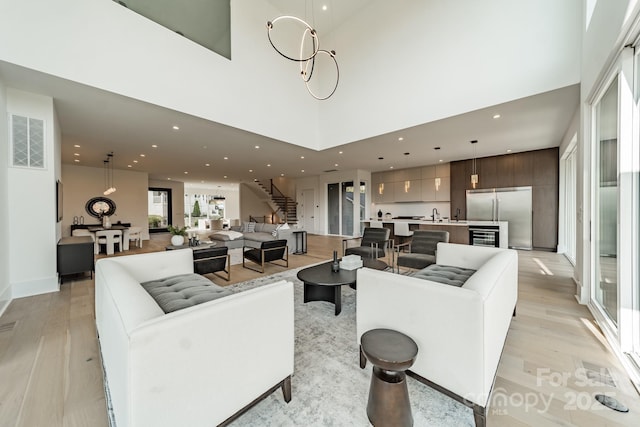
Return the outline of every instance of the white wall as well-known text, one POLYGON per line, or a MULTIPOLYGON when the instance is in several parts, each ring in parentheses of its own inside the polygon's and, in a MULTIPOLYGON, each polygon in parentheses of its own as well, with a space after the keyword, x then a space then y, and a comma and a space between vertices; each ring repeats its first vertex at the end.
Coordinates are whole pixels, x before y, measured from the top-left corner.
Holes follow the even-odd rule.
POLYGON ((326 143, 339 144, 393 131, 563 87, 580 82, 581 0, 502 0, 480 1, 475 0, 435 1, 416 0, 386 1, 378 0, 370 3, 332 35, 341 72, 340 86, 332 98, 321 105, 320 129, 326 143))
POLYGON ((130 223, 134 226, 142 226, 142 238, 148 240, 148 208, 147 204, 148 182, 148 175, 144 172, 114 170, 113 181, 117 191, 108 196, 102 195, 105 189, 104 172, 103 168, 96 168, 63 164, 62 169, 62 180, 64 192, 63 199, 63 211, 62 232, 63 236, 70 236, 70 227, 75 217, 84 216, 84 224, 94 224, 99 223, 98 219, 91 216, 86 212, 85 207, 88 200, 94 197, 106 197, 114 201, 116 205, 116 214, 110 218, 112 224, 117 222, 130 223))
POLYGON ((580 20, 581 0, 493 0, 489 1, 463 0, 448 2, 434 0, 372 1, 332 34, 321 34, 327 46, 336 49, 342 79, 334 97, 319 103, 308 94, 298 76, 298 65, 279 56, 268 43, 265 22, 280 14, 265 1, 239 0, 231 1, 232 61, 228 60, 112 2, 103 0, 20 0, 7 5, 0 16, 0 39, 13 41, 0 44, 0 59, 8 62, 305 147, 326 148, 574 84, 580 81, 580 20))
MULTIPOLYGON (((9 218, 8 157, 8 132, 6 102, 6 89, 0 77, 0 224, 10 224, 9 218)), ((11 293, 10 278, 10 270, 11 266, 9 258, 10 239, 5 239, 0 248, 0 316, 8 305, 12 297, 11 293)))
POLYGON ((10 265, 9 278, 12 288, 12 297, 16 298, 59 290, 56 261, 56 246, 59 235, 56 217, 56 204, 55 183, 60 170, 55 145, 60 144, 58 128, 52 98, 7 88, 7 109, 8 113, 44 120, 45 168, 41 169, 18 168, 8 167, 8 213, 7 230, 11 247, 9 258, 10 265))
POLYGON ((317 147, 317 137, 308 128, 317 128, 317 102, 308 95, 299 77, 298 65, 279 56, 269 44, 266 33, 266 22, 277 14, 267 3, 248 0, 235 0, 231 2, 232 57, 231 61, 111 1, 103 0, 22 0, 9 5, 3 5, 0 17, 0 39, 13 41, 0 44, 0 59, 70 80, 264 135, 310 147, 317 147))

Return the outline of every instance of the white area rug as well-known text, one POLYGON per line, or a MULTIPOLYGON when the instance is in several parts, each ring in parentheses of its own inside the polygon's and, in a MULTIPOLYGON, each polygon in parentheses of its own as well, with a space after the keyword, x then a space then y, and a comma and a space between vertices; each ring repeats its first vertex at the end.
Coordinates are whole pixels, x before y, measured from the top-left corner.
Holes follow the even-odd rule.
MULTIPOLYGON (((359 368, 359 354, 356 336, 355 291, 344 285, 342 291, 342 313, 334 317, 334 305, 327 302, 315 302, 303 303, 303 284, 296 278, 297 269, 230 286, 233 291, 242 291, 282 279, 295 282, 295 365, 292 380, 292 400, 288 404, 284 402, 281 391, 277 390, 230 425, 237 426, 370 426, 366 413, 366 408, 372 367, 370 362, 364 370, 359 368)), ((453 426, 457 427, 474 426, 472 410, 423 384, 407 376, 410 398, 415 426, 453 426)))

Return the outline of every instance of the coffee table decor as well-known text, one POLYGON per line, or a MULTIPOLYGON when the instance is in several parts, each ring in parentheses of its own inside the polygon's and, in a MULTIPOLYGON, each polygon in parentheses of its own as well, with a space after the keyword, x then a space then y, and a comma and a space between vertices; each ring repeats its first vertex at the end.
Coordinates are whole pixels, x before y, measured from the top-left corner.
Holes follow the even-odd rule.
POLYGON ((361 256, 357 255, 348 255, 344 256, 340 262, 340 269, 349 270, 355 270, 363 266, 363 262, 361 256))

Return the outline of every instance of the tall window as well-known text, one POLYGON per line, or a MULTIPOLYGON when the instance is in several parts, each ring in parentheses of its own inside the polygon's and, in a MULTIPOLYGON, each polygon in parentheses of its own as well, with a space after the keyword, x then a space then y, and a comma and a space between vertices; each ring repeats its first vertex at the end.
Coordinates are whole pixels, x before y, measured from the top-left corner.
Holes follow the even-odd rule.
POLYGON ((327 185, 327 203, 328 233, 331 234, 351 236, 357 231, 361 230, 360 220, 364 219, 366 190, 364 181, 357 187, 354 186, 354 181, 348 181, 339 183, 331 183, 327 185), (354 221, 360 222, 356 227, 354 221))
POLYGON ((564 164, 564 229, 564 239, 566 246, 565 255, 574 266, 576 261, 576 217, 577 219, 576 202, 577 174, 576 163, 576 147, 574 147, 563 160, 564 164))
POLYGON ((599 306, 613 323, 617 325, 618 317, 618 277, 617 248, 618 226, 618 89, 618 76, 610 84, 602 97, 596 105, 595 112, 595 167, 595 186, 594 190, 595 210, 595 260, 594 297, 599 306))
POLYGON ((171 210, 171 189, 161 188, 149 188, 148 195, 148 216, 149 232, 160 232, 167 231, 167 227, 171 222, 172 211, 171 210))

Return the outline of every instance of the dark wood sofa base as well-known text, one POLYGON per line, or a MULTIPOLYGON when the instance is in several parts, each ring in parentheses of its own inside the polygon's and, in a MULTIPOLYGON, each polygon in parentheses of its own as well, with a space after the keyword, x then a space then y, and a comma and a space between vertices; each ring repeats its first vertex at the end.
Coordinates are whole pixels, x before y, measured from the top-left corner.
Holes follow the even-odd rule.
POLYGON ((237 419, 246 412, 252 407, 264 399, 275 391, 279 388, 281 388, 283 393, 284 401, 288 404, 291 400, 291 376, 287 376, 287 377, 254 400, 246 406, 218 425, 218 427, 228 426, 229 424, 237 419))

